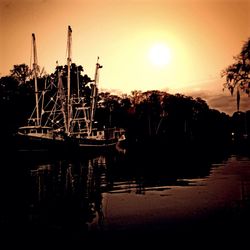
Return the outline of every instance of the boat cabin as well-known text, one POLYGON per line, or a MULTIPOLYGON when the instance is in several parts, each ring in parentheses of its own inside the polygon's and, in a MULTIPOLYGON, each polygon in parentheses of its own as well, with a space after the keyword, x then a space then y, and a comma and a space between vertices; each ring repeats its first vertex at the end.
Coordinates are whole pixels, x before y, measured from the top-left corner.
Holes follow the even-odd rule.
POLYGON ((23 126, 25 127, 20 127, 18 130, 18 134, 26 135, 31 134, 35 134, 39 135, 44 134, 48 134, 53 135, 53 129, 51 127, 43 126, 23 126))

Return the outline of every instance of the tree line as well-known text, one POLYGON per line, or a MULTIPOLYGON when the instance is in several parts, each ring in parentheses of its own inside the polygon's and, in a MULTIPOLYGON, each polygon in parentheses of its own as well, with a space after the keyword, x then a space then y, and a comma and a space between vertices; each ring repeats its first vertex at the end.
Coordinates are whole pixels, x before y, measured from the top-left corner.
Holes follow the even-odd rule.
MULTIPOLYGON (((131 143, 144 142, 152 138, 161 138, 161 141, 166 141, 177 144, 184 142, 192 141, 209 142, 218 141, 222 142, 229 139, 232 132, 232 117, 217 110, 209 108, 208 104, 203 99, 179 94, 174 95, 163 91, 155 90, 151 90, 144 92, 136 90, 129 95, 125 94, 120 96, 112 94, 108 92, 99 92, 96 110, 96 117, 97 125, 101 127, 121 127, 126 129, 128 139, 131 143)), ((33 80, 29 78, 29 70, 26 64, 15 65, 9 76, 0 77, 1 117, 2 117, 1 128, 5 135, 15 133, 18 127, 26 124, 27 119, 30 115, 35 105, 33 80)), ((83 92, 86 103, 90 102, 92 80, 86 75, 81 74, 83 71, 82 66, 71 65, 71 79, 74 84, 78 78, 80 85, 79 91, 83 92)), ((43 87, 45 81, 50 82, 47 85, 56 90, 55 84, 58 80, 58 71, 62 72, 62 79, 66 84, 67 78, 67 66, 58 66, 53 74, 49 75, 42 75, 38 77, 38 82, 39 88, 43 87)), ((77 85, 72 84, 72 93, 77 92, 77 85)))

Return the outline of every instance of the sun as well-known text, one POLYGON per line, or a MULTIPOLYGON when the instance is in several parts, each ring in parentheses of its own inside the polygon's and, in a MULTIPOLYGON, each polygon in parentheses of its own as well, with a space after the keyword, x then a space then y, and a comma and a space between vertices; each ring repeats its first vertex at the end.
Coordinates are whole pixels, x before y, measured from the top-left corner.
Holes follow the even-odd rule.
POLYGON ((157 43, 159 44, 154 44, 149 51, 149 59, 152 64, 156 66, 162 67, 168 65, 171 61, 171 49, 164 44, 157 43))

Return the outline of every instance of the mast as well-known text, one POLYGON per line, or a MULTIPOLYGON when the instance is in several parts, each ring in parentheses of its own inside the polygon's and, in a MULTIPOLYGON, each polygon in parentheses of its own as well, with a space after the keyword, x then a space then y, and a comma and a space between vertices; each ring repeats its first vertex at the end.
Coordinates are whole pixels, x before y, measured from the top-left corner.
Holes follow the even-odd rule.
POLYGON ((95 112, 96 106, 97 90, 97 85, 99 82, 99 69, 103 67, 99 64, 99 57, 97 57, 97 60, 95 72, 95 76, 93 84, 92 95, 91 109, 90 116, 90 125, 89 134, 93 133, 92 132, 92 127, 94 119, 95 112))
POLYGON ((67 110, 66 97, 63 87, 62 74, 58 69, 58 93, 60 102, 61 110, 63 117, 64 125, 64 129, 68 128, 67 127, 67 118, 66 114, 67 110))
POLYGON ((70 88, 71 90, 70 78, 71 60, 71 53, 72 35, 72 30, 70 26, 68 26, 68 32, 67 49, 67 54, 68 52, 67 61, 67 66, 68 70, 67 75, 67 118, 66 129, 66 133, 68 134, 70 133, 70 129, 71 111, 70 94, 71 96, 70 88))
POLYGON ((37 78, 37 73, 38 69, 37 56, 36 42, 35 35, 36 34, 32 33, 32 37, 33 51, 33 66, 34 78, 35 90, 35 94, 36 110, 36 118, 35 125, 38 126, 40 125, 39 107, 39 105, 38 91, 37 78))

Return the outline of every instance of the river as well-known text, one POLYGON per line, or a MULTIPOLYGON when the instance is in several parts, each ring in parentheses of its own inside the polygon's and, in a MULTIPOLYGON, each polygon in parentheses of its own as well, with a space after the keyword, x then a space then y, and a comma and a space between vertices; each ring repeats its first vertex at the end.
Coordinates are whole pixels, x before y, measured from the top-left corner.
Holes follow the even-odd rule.
POLYGON ((62 156, 58 158, 46 158, 39 155, 25 155, 15 154, 11 157, 4 157, 2 163, 1 186, 1 227, 4 238, 10 245, 16 241, 28 246, 32 246, 44 244, 48 246, 64 244, 77 244, 97 246, 109 246, 113 244, 120 246, 130 245, 147 246, 167 243, 194 247, 199 239, 206 245, 220 244, 224 247, 234 244, 238 247, 246 241, 249 232, 244 227, 249 227, 250 218, 249 214, 250 196, 250 159, 247 154, 231 153, 213 158, 188 161, 169 161, 165 158, 160 161, 130 158, 125 155, 113 154, 96 155, 91 157, 80 155, 72 159, 62 156))

